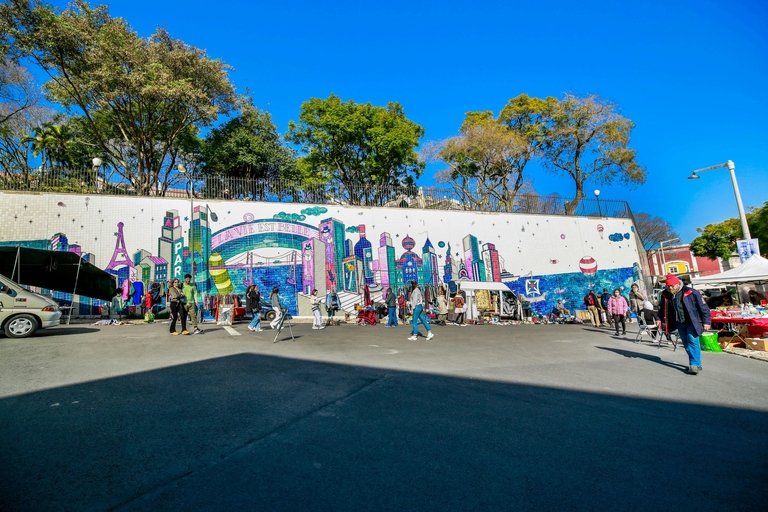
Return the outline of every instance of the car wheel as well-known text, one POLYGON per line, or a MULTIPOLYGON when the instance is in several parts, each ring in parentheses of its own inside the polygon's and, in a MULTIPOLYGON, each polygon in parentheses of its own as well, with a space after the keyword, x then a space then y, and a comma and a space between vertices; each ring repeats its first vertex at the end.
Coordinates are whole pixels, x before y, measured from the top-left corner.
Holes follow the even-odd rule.
POLYGON ((32 335, 38 328, 38 322, 32 315, 26 314, 22 314, 12 317, 5 325, 4 330, 6 335, 11 338, 23 338, 32 335))
POLYGON ((274 311, 270 311, 265 314, 265 319, 270 322, 274 320, 276 316, 276 312, 274 311))

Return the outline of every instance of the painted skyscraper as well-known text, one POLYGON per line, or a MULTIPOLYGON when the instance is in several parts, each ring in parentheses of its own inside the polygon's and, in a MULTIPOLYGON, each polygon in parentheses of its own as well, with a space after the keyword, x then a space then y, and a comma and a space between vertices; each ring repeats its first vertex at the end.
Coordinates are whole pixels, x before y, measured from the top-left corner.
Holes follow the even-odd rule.
MULTIPOLYGON (((343 271, 342 267, 344 255, 345 225, 340 221, 333 218, 329 218, 322 221, 319 225, 319 231, 320 239, 325 245, 326 256, 325 260, 326 270, 326 288, 331 289, 336 288, 337 284, 343 271)), ((338 290, 343 289, 339 285, 338 290)))
POLYGON ((359 225, 359 240, 354 246, 354 254, 361 264, 362 268, 361 282, 365 284, 371 285, 375 283, 374 275, 374 263, 372 246, 366 235, 365 225, 359 225))
POLYGON ((486 243, 483 247, 482 255, 485 266, 486 276, 486 280, 492 282, 501 282, 501 265, 498 252, 496 249, 494 244, 486 243))
POLYGON ((468 235, 463 238, 464 261, 467 273, 470 279, 478 281, 486 281, 485 266, 480 253, 477 236, 472 235, 468 235))
POLYGON ((396 291, 400 283, 397 278, 397 271, 395 257, 395 252, 390 235, 385 232, 380 235, 379 260, 379 267, 381 283, 384 288, 391 287, 396 291))
POLYGON ((423 266, 422 279, 423 284, 434 286, 439 285, 439 278, 438 274, 439 272, 437 256, 433 246, 428 237, 422 249, 423 266))
POLYGON ((163 226, 161 232, 161 236, 158 241, 158 252, 159 256, 168 262, 168 278, 182 278, 183 262, 183 248, 184 244, 182 236, 182 230, 179 215, 177 210, 171 210, 166 212, 163 222, 163 226))
POLYGON ((302 274, 303 292, 309 294, 314 289, 318 289, 318 295, 322 297, 326 294, 327 290, 326 283, 326 247, 324 242, 318 239, 311 238, 304 241, 302 245, 302 274))
POLYGON ((195 274, 195 280, 201 290, 207 289, 210 286, 208 282, 210 278, 208 270, 208 264, 211 254, 211 232, 209 218, 210 213, 207 206, 195 206, 191 225, 192 225, 190 240, 190 253, 194 254, 195 274))

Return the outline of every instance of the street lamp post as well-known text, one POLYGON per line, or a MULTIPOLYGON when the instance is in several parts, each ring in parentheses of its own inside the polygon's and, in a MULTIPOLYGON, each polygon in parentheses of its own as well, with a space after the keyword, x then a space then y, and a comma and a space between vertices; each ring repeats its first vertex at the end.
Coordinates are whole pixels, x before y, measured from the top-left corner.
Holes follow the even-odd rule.
POLYGON ((94 171, 95 187, 95 192, 98 193, 99 189, 99 182, 98 171, 101 165, 102 165, 102 161, 100 158, 96 157, 92 159, 92 170, 94 171))
POLYGON ((191 270, 190 272, 191 276, 191 282, 195 284, 195 272, 194 249, 194 243, 193 220, 194 212, 193 197, 194 193, 193 188, 194 187, 191 175, 187 173, 186 167, 182 164, 178 164, 177 168, 178 172, 186 178, 189 185, 190 204, 189 245, 189 250, 191 270))
POLYGON ((669 243, 673 243, 678 242, 681 240, 678 238, 674 238, 672 239, 671 239, 660 242, 660 246, 662 258, 662 274, 666 274, 666 264, 664 250, 664 244, 669 243))
POLYGON ((733 188, 737 203, 738 210, 744 237, 745 240, 751 238, 751 235, 748 226, 743 205, 738 186, 735 174, 735 165, 733 161, 729 160, 726 163, 694 171, 687 179, 697 179, 701 178, 696 173, 721 168, 728 168, 731 178, 733 188))
POLYGON ((599 210, 599 214, 602 218, 602 214, 600 205, 599 200, 600 190, 594 190, 594 194, 597 200, 598 210, 599 210))

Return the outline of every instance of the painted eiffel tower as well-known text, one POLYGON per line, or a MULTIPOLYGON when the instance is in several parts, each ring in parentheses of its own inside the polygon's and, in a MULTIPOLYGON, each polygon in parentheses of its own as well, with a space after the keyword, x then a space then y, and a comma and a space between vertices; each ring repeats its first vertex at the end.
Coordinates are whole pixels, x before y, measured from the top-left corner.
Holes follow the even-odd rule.
POLYGON ((124 265, 129 267, 133 265, 126 249, 123 236, 123 227, 124 225, 121 221, 118 225, 118 229, 116 246, 112 257, 109 264, 105 270, 111 270, 124 265))

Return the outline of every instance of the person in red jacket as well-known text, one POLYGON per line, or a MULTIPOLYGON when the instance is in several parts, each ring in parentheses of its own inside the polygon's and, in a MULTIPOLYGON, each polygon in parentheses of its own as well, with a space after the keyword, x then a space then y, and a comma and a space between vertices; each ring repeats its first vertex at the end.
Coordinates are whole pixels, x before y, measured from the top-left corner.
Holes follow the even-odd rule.
POLYGON ((665 289, 662 293, 659 302, 658 319, 655 324, 666 334, 677 330, 689 357, 688 374, 697 375, 702 369, 701 362, 701 349, 698 337, 711 326, 711 312, 698 291, 682 284, 678 278, 670 274, 666 276, 665 289))

